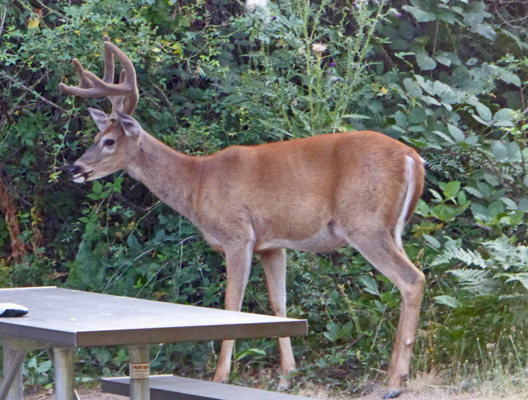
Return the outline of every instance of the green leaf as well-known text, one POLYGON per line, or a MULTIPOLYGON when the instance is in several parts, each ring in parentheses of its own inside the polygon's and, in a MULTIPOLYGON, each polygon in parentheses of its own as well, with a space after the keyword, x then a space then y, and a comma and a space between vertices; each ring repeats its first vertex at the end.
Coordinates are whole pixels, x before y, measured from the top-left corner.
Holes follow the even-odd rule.
POLYGON ((163 228, 156 233, 155 238, 154 237, 155 242, 161 243, 165 237, 165 231, 163 228))
POLYGON ((496 33, 493 27, 489 24, 479 24, 477 25, 472 27, 473 32, 477 33, 483 36, 487 39, 492 40, 494 40, 496 36, 496 33))
POLYGON ((425 52, 421 52, 416 54, 416 60, 421 70, 431 70, 435 69, 437 65, 436 61, 432 58, 426 53, 425 52))
POLYGON ((487 172, 485 172, 483 176, 486 181, 491 185, 493 186, 497 186, 501 184, 501 182, 497 176, 496 174, 492 174, 487 172))
MULTIPOLYGON (((524 212, 528 212, 528 198, 524 197, 526 198, 521 199, 521 200, 518 205, 518 209, 524 212)), ((526 181, 526 178, 525 179, 526 181)), ((526 185, 526 182, 525 183, 526 185)))
POLYGON ((374 278, 370 275, 361 275, 359 279, 360 281, 364 286, 364 288, 365 292, 378 296, 380 295, 379 289, 378 287, 378 283, 375 278, 374 278))
POLYGON ((442 295, 434 297, 435 300, 438 304, 445 305, 452 308, 457 308, 460 304, 460 302, 454 297, 446 295, 442 295))
POLYGON ((485 4, 474 1, 470 5, 470 11, 464 13, 464 24, 471 26, 477 26, 483 23, 484 19, 489 15, 485 10, 485 4))
POLYGON ((441 243, 435 238, 432 236, 425 234, 423 234, 423 237, 430 246, 435 249, 439 249, 441 247, 441 243))
POLYGON ((464 207, 468 207, 470 205, 471 201, 467 199, 467 197, 465 193, 465 191, 461 190, 457 195, 457 202, 460 206, 464 207))
POLYGON ((448 143, 455 144, 455 141, 450 137, 446 134, 440 131, 436 130, 432 132, 433 133, 447 141, 448 143))
POLYGON ((106 348, 97 348, 97 347, 92 349, 92 354, 93 354, 100 365, 103 366, 109 361, 111 360, 112 356, 111 352, 106 348))
POLYGON ((507 108, 503 108, 495 113, 494 117, 493 117, 496 122, 494 125, 497 126, 513 126, 514 112, 514 110, 507 108))
POLYGON ((445 204, 438 204, 431 208, 431 214, 438 219, 444 222, 448 222, 454 219, 457 215, 461 214, 464 210, 463 208, 451 207, 445 204))
POLYGON ((454 139, 459 142, 463 142, 465 140, 465 136, 462 130, 461 130, 457 127, 451 124, 448 124, 447 127, 449 132, 454 139))
POLYGON ((429 207, 427 203, 424 200, 420 199, 415 209, 415 213, 424 217, 427 217, 429 214, 429 207))
POLYGON ((521 150, 517 142, 504 142, 505 145, 508 151, 508 158, 510 162, 522 162, 522 159, 521 150))
POLYGON ((426 115, 425 110, 421 107, 416 107, 418 108, 413 108, 410 112, 408 116, 408 119, 411 124, 419 124, 425 121, 426 117, 426 115))
POLYGON ((452 12, 449 10, 445 9, 441 9, 437 11, 436 12, 437 18, 450 24, 452 24, 456 22, 456 15, 452 12))
POLYGON ((92 187, 93 192, 98 194, 102 192, 103 186, 100 182, 101 181, 95 180, 92 187))
POLYGON ((514 86, 520 87, 521 85, 521 80, 518 75, 517 75, 510 71, 504 68, 500 68, 499 71, 498 78, 504 82, 506 83, 516 85, 514 86))
POLYGON ((265 356, 266 354, 265 350, 254 348, 251 349, 248 349, 237 355, 236 360, 237 362, 247 356, 252 356, 256 355, 265 356))
POLYGON ((140 248, 140 244, 135 235, 133 233, 129 235, 127 241, 127 245, 131 248, 135 249, 139 249, 140 248))
POLYGON ((36 368, 36 372, 40 374, 48 372, 52 367, 52 362, 49 360, 42 363, 36 368))
POLYGON ((500 162, 504 161, 508 159, 508 150, 506 146, 500 141, 494 141, 492 144, 492 151, 495 158, 500 162))
POLYGON ((405 128, 409 125, 407 119, 407 115, 401 111, 397 111, 394 115, 395 120, 398 126, 402 127, 400 128, 405 128))
POLYGON ((432 105, 439 106, 443 105, 442 104, 434 98, 430 96, 423 96, 422 99, 425 103, 432 105))
POLYGON ((459 102, 458 97, 458 93, 454 91, 452 87, 438 80, 433 82, 433 94, 435 94, 441 97, 443 102, 447 100, 450 104, 451 103, 459 102))
POLYGON ((477 134, 470 132, 469 133, 465 140, 465 143, 471 146, 474 146, 478 144, 479 142, 479 137, 477 134))
POLYGON ((482 124, 486 126, 490 126, 491 124, 481 118, 477 115, 475 114, 470 115, 477 121, 482 124))
POLYGON ((414 97, 421 96, 423 92, 421 88, 418 84, 417 82, 410 78, 406 78, 402 81, 408 94, 414 97))
POLYGON ((435 54, 434 57, 435 60, 443 65, 450 67, 452 62, 450 58, 443 54, 435 54))
POLYGON ((503 224, 512 226, 516 226, 523 222, 525 213, 522 211, 515 211, 506 215, 500 215, 500 219, 499 222, 503 224))
POLYGON ((481 221, 485 223, 491 222, 493 220, 493 216, 489 209, 485 206, 481 204, 476 203, 472 203, 471 208, 472 213, 476 220, 481 221))
POLYGON ((332 323, 328 323, 326 326, 326 332, 324 332, 324 334, 325 338, 329 340, 330 342, 334 342, 338 340, 340 338, 341 334, 341 328, 338 324, 332 323))
POLYGON ((505 204, 508 209, 513 210, 517 210, 518 208, 518 207, 515 201, 514 201, 509 198, 505 197, 501 197, 501 201, 505 204))
POLYGON ((429 189, 430 193, 437 199, 435 200, 442 201, 443 201, 443 197, 435 190, 433 189, 429 189))
POLYGON ((117 366, 122 366, 120 365, 127 361, 129 360, 129 358, 127 352, 126 353, 125 349, 121 349, 117 352, 119 353, 112 359, 112 363, 117 366))
POLYGON ((417 7, 405 5, 402 8, 407 11, 411 13, 418 23, 419 22, 427 22, 436 20, 436 15, 433 13, 426 11, 423 10, 417 7))
POLYGON ((491 120, 492 116, 491 110, 486 106, 483 104, 479 102, 478 102, 476 106, 476 109, 479 115, 482 119, 487 121, 491 120))
POLYGON ((483 194, 477 189, 476 188, 467 186, 466 188, 465 186, 465 191, 466 191, 474 196, 478 198, 483 198, 483 194))
POLYGON ((458 181, 451 181, 442 186, 443 193, 445 198, 449 200, 455 198, 459 192, 460 190, 461 183, 458 181))

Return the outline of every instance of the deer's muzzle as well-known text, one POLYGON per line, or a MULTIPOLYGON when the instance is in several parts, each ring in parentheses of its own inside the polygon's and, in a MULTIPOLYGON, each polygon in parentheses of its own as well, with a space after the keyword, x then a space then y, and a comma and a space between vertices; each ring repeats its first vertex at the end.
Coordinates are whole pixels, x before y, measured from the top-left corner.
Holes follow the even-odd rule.
POLYGON ((66 166, 66 171, 72 180, 77 183, 83 183, 88 180, 88 179, 91 174, 91 172, 83 171, 83 170, 82 166, 74 164, 66 166))

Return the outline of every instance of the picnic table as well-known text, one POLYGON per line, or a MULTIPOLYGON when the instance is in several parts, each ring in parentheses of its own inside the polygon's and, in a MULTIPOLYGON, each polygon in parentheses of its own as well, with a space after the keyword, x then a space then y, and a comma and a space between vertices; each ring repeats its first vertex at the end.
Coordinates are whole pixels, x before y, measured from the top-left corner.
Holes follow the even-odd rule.
POLYGON ((74 389, 74 348, 81 347, 127 345, 129 349, 130 369, 130 398, 134 400, 148 400, 150 395, 149 388, 149 345, 167 343, 298 336, 307 334, 307 324, 305 320, 301 320, 230 311, 79 291, 54 287, 0 289, 0 303, 17 303, 30 309, 26 316, 18 318, 0 318, 0 335, 3 341, 4 363, 4 379, 0 388, 0 399, 23 400, 21 366, 28 349, 50 349, 55 370, 55 400, 73 400, 77 398, 74 389))

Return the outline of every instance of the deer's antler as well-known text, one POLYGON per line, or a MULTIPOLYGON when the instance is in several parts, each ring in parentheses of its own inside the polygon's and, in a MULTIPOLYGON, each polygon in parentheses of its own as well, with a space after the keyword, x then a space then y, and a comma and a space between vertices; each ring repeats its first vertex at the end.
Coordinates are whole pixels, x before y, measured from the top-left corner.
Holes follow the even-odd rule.
POLYGON ((109 36, 105 36, 104 39, 104 72, 103 79, 101 79, 91 72, 84 69, 78 59, 74 59, 73 62, 81 83, 77 86, 68 86, 62 83, 58 86, 62 93, 83 97, 107 97, 112 104, 112 115, 119 111, 126 114, 131 115, 135 108, 139 99, 135 69, 127 55, 116 46, 110 42, 109 36), (123 68, 120 76, 119 83, 114 84, 114 56, 117 57, 123 68))

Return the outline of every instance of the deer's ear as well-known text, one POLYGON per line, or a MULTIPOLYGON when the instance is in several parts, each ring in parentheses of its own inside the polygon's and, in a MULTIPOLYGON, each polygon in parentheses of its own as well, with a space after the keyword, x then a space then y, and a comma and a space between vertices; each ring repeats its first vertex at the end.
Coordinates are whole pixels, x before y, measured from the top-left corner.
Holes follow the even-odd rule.
POLYGON ((107 114, 102 111, 92 108, 87 109, 90 113, 94 121, 100 132, 103 132, 110 124, 110 120, 107 114))
POLYGON ((140 124, 137 120, 130 116, 121 112, 117 112, 118 118, 124 130, 126 135, 134 139, 138 139, 141 134, 143 130, 140 124))

